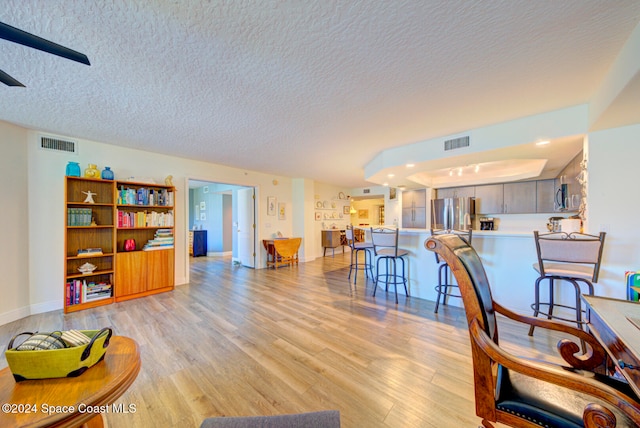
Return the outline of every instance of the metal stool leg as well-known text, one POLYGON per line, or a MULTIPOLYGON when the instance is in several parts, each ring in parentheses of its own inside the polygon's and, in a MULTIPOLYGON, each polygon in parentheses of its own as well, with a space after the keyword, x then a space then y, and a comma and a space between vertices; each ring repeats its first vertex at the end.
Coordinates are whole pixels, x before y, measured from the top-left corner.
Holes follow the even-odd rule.
MULTIPOLYGON (((537 318, 539 313, 540 299, 539 290, 541 281, 545 279, 547 279, 543 277, 540 277, 536 280, 535 285, 534 293, 535 301, 531 306, 534 311, 533 316, 533 317, 537 318)), ((534 330, 535 326, 531 325, 529 331, 528 335, 532 337, 534 330)))
POLYGON ((402 263, 402 280, 404 287, 406 296, 409 297, 408 286, 407 288, 408 282, 408 280, 406 276, 405 267, 405 261, 403 257, 400 257, 400 259, 402 263))

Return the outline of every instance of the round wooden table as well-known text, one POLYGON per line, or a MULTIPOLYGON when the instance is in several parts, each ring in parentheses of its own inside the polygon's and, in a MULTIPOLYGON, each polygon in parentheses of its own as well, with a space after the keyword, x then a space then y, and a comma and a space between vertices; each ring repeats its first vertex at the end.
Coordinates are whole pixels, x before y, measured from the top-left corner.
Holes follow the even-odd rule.
POLYGON ((123 413, 135 411, 135 403, 125 403, 114 405, 114 401, 124 393, 137 377, 141 366, 140 354, 137 343, 128 337, 112 336, 104 360, 98 363, 76 378, 65 378, 34 380, 15 382, 13 375, 8 367, 0 371, 0 427, 76 427, 85 424, 89 427, 103 427, 102 413, 118 412, 123 413))

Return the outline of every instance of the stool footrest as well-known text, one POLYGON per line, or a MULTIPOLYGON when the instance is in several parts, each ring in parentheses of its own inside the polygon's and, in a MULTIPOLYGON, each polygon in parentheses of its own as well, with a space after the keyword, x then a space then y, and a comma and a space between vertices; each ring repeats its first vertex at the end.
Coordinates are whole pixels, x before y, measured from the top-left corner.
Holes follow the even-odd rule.
POLYGON ((462 296, 458 293, 453 293, 449 291, 442 291, 444 290, 442 289, 447 290, 448 287, 457 288, 458 288, 458 286, 454 284, 455 285, 449 284, 445 284, 441 285, 434 286, 434 290, 441 295, 447 296, 450 297, 461 298, 462 296))
MULTIPOLYGON (((578 320, 575 318, 565 318, 561 316, 550 314, 540 309, 544 306, 544 307, 550 308, 550 303, 544 302, 540 302, 537 310, 535 303, 531 304, 530 308, 539 314, 536 316, 543 316, 548 318, 553 319, 574 323, 586 324, 588 322, 583 320, 578 320)), ((553 308, 558 307, 568 309, 576 312, 576 308, 574 306, 570 306, 562 304, 554 303, 553 308)), ((582 314, 586 315, 586 311, 581 310, 582 314)))

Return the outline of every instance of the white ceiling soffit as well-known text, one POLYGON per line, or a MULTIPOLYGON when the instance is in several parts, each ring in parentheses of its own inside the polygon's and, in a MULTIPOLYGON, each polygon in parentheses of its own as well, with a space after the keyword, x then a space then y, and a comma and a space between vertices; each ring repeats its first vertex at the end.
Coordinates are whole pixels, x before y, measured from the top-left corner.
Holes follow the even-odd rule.
POLYGON ((429 171, 424 171, 408 176, 407 179, 426 186, 436 188, 461 186, 482 184, 497 183, 527 179, 539 177, 547 163, 547 159, 509 159, 506 160, 476 163, 429 171))
POLYGON ((370 180, 395 187, 402 185, 408 188, 414 188, 424 186, 436 188, 535 179, 555 178, 568 163, 584 149, 584 136, 577 135, 551 140, 547 145, 539 145, 535 142, 511 146, 503 148, 448 156, 442 158, 416 163, 410 167, 406 166, 391 167, 380 171, 370 178, 370 180))

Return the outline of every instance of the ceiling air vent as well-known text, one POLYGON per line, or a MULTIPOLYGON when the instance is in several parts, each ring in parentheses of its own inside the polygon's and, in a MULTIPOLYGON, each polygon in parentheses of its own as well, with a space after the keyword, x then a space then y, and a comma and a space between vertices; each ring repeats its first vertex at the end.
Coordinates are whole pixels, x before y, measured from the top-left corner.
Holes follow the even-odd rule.
POLYGON ((465 136, 467 137, 461 137, 449 140, 444 141, 444 150, 447 151, 465 147, 467 147, 470 145, 469 136, 465 136))
POLYGON ((45 136, 40 136, 40 148, 46 150, 68 153, 77 154, 77 143, 73 141, 63 140, 62 139, 45 136))

